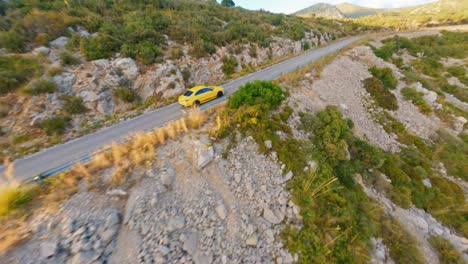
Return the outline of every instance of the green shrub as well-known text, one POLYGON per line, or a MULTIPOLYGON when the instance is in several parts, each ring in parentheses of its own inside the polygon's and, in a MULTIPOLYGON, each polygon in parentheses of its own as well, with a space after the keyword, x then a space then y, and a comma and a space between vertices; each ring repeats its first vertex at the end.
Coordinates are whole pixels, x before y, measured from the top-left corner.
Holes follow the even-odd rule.
POLYGON ((184 53, 182 49, 178 47, 174 47, 170 49, 170 58, 174 60, 175 60, 179 59, 183 57, 184 53))
POLYGON ((79 114, 87 112, 89 109, 85 106, 82 98, 77 96, 65 95, 64 95, 59 98, 65 102, 63 108, 62 108, 66 113, 71 115, 75 114, 79 114))
POLYGON ((405 100, 412 101, 412 103, 416 105, 422 113, 427 114, 431 113, 432 109, 429 105, 424 99, 423 97, 424 93, 418 92, 415 88, 411 87, 406 87, 401 90, 402 95, 404 96, 405 100))
POLYGON ((30 140, 30 136, 26 134, 19 134, 21 135, 16 135, 12 136, 10 140, 11 140, 11 143, 17 145, 15 144, 20 144, 26 142, 30 140))
POLYGON ((462 77, 466 75, 466 71, 464 66, 452 66, 447 68, 447 72, 449 72, 452 76, 457 77, 462 77))
POLYGON ((113 53, 118 51, 120 47, 119 42, 121 41, 116 40, 115 37, 105 34, 99 34, 99 35, 86 38, 82 38, 80 44, 80 49, 85 55, 87 60, 96 60, 105 58, 109 58, 113 53))
POLYGON ((303 50, 305 50, 305 51, 310 49, 311 47, 311 46, 310 42, 306 41, 307 42, 304 42, 303 46, 303 50))
POLYGON ((454 247, 449 241, 440 236, 436 236, 434 235, 429 238, 429 240, 430 244, 437 250, 439 257, 439 259, 440 263, 447 264, 461 264, 465 263, 462 256, 461 255, 454 247))
POLYGON ((385 88, 382 82, 382 81, 375 77, 367 78, 364 82, 364 86, 367 92, 369 92, 374 99, 377 103, 380 106, 385 109, 392 110, 396 110, 398 109, 398 105, 396 97, 389 91, 385 88))
POLYGON ((465 153, 468 153, 468 143, 455 137, 454 137, 447 133, 440 131, 436 138, 435 150, 434 151, 436 160, 439 160, 446 166, 448 174, 462 179, 468 182, 468 174, 466 173, 468 170, 468 155, 465 153))
POLYGON ((464 102, 468 102, 468 90, 465 88, 460 87, 455 85, 452 85, 448 83, 443 83, 440 88, 445 92, 451 94, 461 101, 464 102))
POLYGON ((34 81, 27 86, 23 91, 28 94, 35 95, 37 95, 47 93, 53 93, 57 91, 57 87, 56 84, 50 81, 44 79, 41 79, 34 81))
POLYGON ((4 94, 17 89, 28 82, 32 78, 41 74, 42 68, 40 64, 37 59, 33 57, 17 55, 11 56, 0 56, 0 94, 4 94))
POLYGON ((238 62, 235 56, 226 56, 222 58, 223 63, 222 70, 228 76, 232 75, 236 70, 237 65, 238 67, 238 62))
POLYGON ((373 76, 381 80, 385 88, 388 89, 392 90, 396 88, 397 84, 397 79, 394 77, 393 72, 390 67, 389 69, 388 67, 383 68, 379 68, 373 67, 369 69, 373 76))
POLYGON ((80 59, 67 52, 61 52, 59 56, 60 58, 61 64, 65 66, 70 65, 75 65, 80 64, 80 59))
POLYGON ((48 135, 59 135, 64 134, 68 125, 71 120, 71 118, 67 116, 57 116, 55 117, 43 120, 39 125, 46 133, 48 135))
POLYGON ((12 52, 21 52, 25 51, 27 41, 25 37, 15 31, 10 31, 8 32, 0 32, 0 47, 6 48, 8 50, 12 52))
POLYGON ((250 82, 242 86, 229 98, 228 105, 230 108, 234 109, 238 108, 243 105, 254 105, 264 103, 272 107, 278 107, 285 98, 285 95, 282 89, 277 85, 269 81, 253 81, 255 82, 250 82))
POLYGON ((129 103, 136 102, 134 101, 138 100, 138 96, 134 90, 127 88, 123 87, 119 87, 114 91, 114 95, 119 99, 124 102, 129 103))
POLYGON ((441 69, 443 68, 443 64, 438 61, 438 59, 431 57, 424 57, 424 58, 417 60, 413 60, 412 63, 413 66, 424 74, 429 76, 436 77, 440 77, 441 69))
POLYGON ((384 239, 385 244, 389 249, 391 258, 397 263, 425 263, 424 258, 417 246, 418 244, 417 242, 401 224, 396 220, 392 219, 386 216, 381 223, 382 235, 384 239))
POLYGON ((35 193, 35 190, 29 186, 22 185, 18 186, 14 185, 8 186, 0 186, 0 216, 6 216, 23 207, 31 201, 35 193))
POLYGON ((162 53, 161 49, 157 46, 149 42, 141 42, 143 43, 139 43, 136 47, 136 59, 146 65, 150 64, 154 62, 155 62, 156 58, 162 55, 162 53))

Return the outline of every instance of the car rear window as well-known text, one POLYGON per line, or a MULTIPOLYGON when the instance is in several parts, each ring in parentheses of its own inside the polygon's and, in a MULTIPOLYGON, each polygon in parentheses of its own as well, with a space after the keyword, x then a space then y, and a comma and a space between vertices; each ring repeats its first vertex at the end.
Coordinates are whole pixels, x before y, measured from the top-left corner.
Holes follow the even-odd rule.
POLYGON ((193 94, 193 92, 191 91, 186 91, 184 94, 184 96, 189 96, 193 94))

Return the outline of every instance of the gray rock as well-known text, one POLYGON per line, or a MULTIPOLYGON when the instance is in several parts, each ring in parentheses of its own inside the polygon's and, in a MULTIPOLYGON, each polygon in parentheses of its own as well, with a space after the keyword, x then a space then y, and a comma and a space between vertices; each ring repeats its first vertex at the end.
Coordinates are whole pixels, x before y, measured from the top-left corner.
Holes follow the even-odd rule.
POLYGON ((169 188, 170 187, 174 184, 176 176, 176 174, 175 170, 171 166, 167 164, 161 171, 161 180, 163 184, 164 185, 169 188))
POLYGON ((195 256, 194 260, 195 264, 206 264, 213 263, 213 253, 210 251, 206 252, 203 253, 199 252, 195 255, 195 256))
POLYGON ((112 196, 127 196, 127 192, 121 189, 113 189, 108 191, 107 190, 106 194, 112 196))
POLYGON ((432 188, 432 186, 431 182, 429 178, 425 178, 425 180, 424 178, 422 182, 423 184, 423 185, 429 188, 432 188))
POLYGON ((188 254, 192 255, 196 252, 198 245, 198 234, 194 232, 191 232, 186 236, 184 241, 183 242, 183 250, 187 252, 188 254))
POLYGON ((73 257, 70 262, 70 264, 90 264, 92 263, 100 257, 100 254, 97 253, 93 251, 82 251, 84 252, 80 252, 73 257))
POLYGON ((272 141, 270 140, 268 140, 264 142, 265 146, 269 149, 273 148, 272 147, 272 141))
POLYGON ((59 93, 68 94, 72 93, 73 89, 73 85, 74 85, 76 81, 76 77, 73 73, 65 72, 59 75, 55 75, 53 78, 54 83, 57 85, 59 93))
POLYGON ((108 228, 113 227, 119 224, 121 219, 118 211, 114 211, 107 217, 105 225, 107 229, 108 228))
POLYGON ((214 148, 211 146, 210 145, 207 149, 203 146, 199 148, 198 154, 198 158, 197 165, 199 169, 201 169, 208 165, 214 158, 214 148))
POLYGON ((97 60, 91 61, 93 62, 91 63, 97 67, 101 68, 105 68, 110 65, 110 61, 107 59, 101 59, 97 60))
POLYGON ((64 48, 68 41, 68 38, 63 36, 60 37, 54 40, 49 43, 49 46, 55 48, 64 48))
POLYGON ((109 229, 105 229, 100 235, 101 238, 104 243, 109 243, 107 242, 111 241, 115 234, 116 233, 116 229, 114 228, 107 228, 109 229))
POLYGON ((288 181, 292 179, 294 175, 292 171, 289 171, 284 177, 284 182, 288 181))
POLYGON ((436 102, 437 98, 437 93, 436 93, 433 91, 429 91, 428 93, 423 96, 426 101, 430 103, 432 103, 436 102))
POLYGON ((139 74, 139 70, 137 65, 135 61, 131 58, 119 58, 113 62, 113 66, 121 70, 126 77, 131 80, 133 80, 137 78, 139 74))
POLYGON ((268 208, 264 208, 263 213, 263 217, 269 222, 273 224, 278 224, 283 220, 277 216, 276 216, 274 212, 268 208))
POLYGON ((258 237, 256 233, 253 233, 247 238, 246 243, 247 246, 251 246, 256 247, 258 242, 258 237))
POLYGON ((58 247, 58 243, 57 242, 47 241, 42 243, 41 244, 41 249, 40 247, 41 257, 44 258, 49 258, 55 255, 57 251, 58 247))
POLYGON ((94 102, 98 100, 99 98, 98 94, 94 91, 86 90, 79 92, 79 96, 83 99, 84 102, 94 102))
POLYGON ((227 209, 225 204, 223 203, 219 205, 215 208, 215 210, 218 215, 222 220, 226 219, 227 215, 227 209))
POLYGON ((163 256, 165 256, 169 254, 170 250, 168 247, 162 245, 158 245, 156 250, 163 256))
POLYGON ((241 179, 242 176, 238 173, 234 173, 234 179, 236 183, 240 183, 241 179))
POLYGON ((39 47, 38 47, 33 50, 33 54, 36 55, 43 54, 48 55, 50 53, 50 49, 46 47, 42 46, 41 46, 39 47))

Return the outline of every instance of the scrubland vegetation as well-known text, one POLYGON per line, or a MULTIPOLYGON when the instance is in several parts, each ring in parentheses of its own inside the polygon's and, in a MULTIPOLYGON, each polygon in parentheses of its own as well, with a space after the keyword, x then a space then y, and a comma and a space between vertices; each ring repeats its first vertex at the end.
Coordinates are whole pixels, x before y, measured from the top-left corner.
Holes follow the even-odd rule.
POLYGON ((293 195, 294 202, 300 206, 304 224, 300 230, 292 227, 287 227, 282 237, 291 253, 299 253, 299 263, 343 262, 350 263, 365 263, 369 261, 369 238, 374 237, 383 237, 391 252, 392 258, 399 263, 422 263, 423 259, 410 235, 398 222, 385 215, 377 202, 369 200, 359 184, 355 183, 355 174, 369 174, 369 170, 381 168, 385 161, 385 153, 363 141, 354 137, 352 133, 353 122, 344 118, 336 107, 328 107, 315 115, 305 113, 301 114, 301 129, 310 136, 307 140, 299 140, 293 137, 287 121, 292 113, 292 108, 281 104, 287 94, 278 86, 268 82, 258 82, 245 85, 227 102, 230 107, 221 114, 222 125, 216 136, 230 139, 230 148, 235 145, 235 130, 246 136, 252 136, 259 145, 261 151, 268 153, 275 150, 280 161, 286 165, 285 173, 291 170, 295 176, 289 185, 293 195), (284 94, 279 96, 280 101, 274 101, 260 95, 273 93, 284 94), (272 150, 265 147, 264 140, 272 140, 272 150), (310 166, 312 159, 316 165, 310 166))
MULTIPOLYGON (((87 1, 56 1, 41 2, 25 0, 3 3, 2 11, 5 15, 0 18, 0 46, 14 52, 25 52, 29 46, 45 45, 62 34, 70 34, 71 40, 68 46, 71 50, 80 49, 88 60, 92 60, 110 57, 113 53, 120 52, 122 56, 135 58, 146 65, 157 61, 167 47, 166 34, 171 40, 181 44, 188 43, 193 45, 192 55, 199 57, 214 53, 217 46, 233 45, 244 43, 257 44, 266 48, 275 36, 287 37, 296 40, 303 38, 306 31, 315 30, 324 30, 336 32, 338 36, 354 31, 348 22, 343 24, 342 32, 337 32, 336 23, 321 19, 306 19, 265 12, 253 12, 238 8, 220 5, 212 1, 164 0, 141 2, 127 2, 109 1, 105 2, 87 1), (77 33, 67 33, 67 27, 80 25, 92 33, 99 33, 88 38, 83 38, 77 33)), ((72 64, 77 62, 76 58, 71 57, 64 53, 61 59, 64 64, 72 64)))
MULTIPOLYGON (((456 77, 462 84, 467 85, 467 81, 465 69, 463 65, 444 66, 441 61, 448 58, 463 59, 468 56, 468 49, 465 44, 468 40, 468 34, 463 32, 451 32, 443 31, 441 35, 432 35, 409 39, 397 36, 383 41, 385 46, 373 50, 375 54, 385 60, 395 62, 404 51, 415 57, 408 66, 401 63, 395 63, 405 75, 404 81, 411 85, 416 82, 420 82, 426 89, 436 92, 440 98, 445 99, 445 93, 451 94, 459 100, 463 102, 468 102, 468 95, 466 89, 448 82, 448 77, 456 77)), ((450 126, 453 126, 454 120, 453 115, 460 116, 467 118, 468 113, 451 103, 442 100, 442 108, 433 112, 444 122, 450 126)), ((402 92, 405 98, 412 101, 423 113, 428 114, 431 112, 427 105, 421 100, 421 96, 416 91, 404 88, 402 92)))

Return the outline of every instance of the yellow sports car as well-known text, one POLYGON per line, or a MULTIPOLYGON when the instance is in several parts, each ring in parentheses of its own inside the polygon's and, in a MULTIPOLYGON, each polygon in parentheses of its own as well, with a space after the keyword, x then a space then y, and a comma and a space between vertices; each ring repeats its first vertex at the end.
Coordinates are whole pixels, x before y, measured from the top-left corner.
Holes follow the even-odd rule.
POLYGON ((224 89, 220 86, 197 86, 187 90, 185 93, 178 98, 178 102, 185 107, 189 107, 195 105, 199 105, 206 102, 224 96, 224 89))

